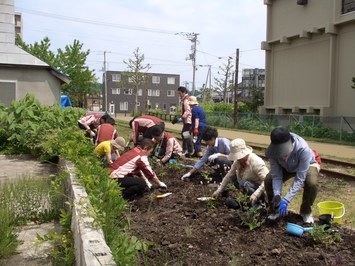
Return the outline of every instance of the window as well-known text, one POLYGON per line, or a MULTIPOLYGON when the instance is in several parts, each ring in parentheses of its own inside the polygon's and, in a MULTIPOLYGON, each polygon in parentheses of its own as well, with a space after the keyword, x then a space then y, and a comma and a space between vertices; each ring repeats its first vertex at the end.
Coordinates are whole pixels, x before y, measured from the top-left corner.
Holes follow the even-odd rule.
POLYGON ((137 102, 137 106, 140 106, 140 102, 137 102))
POLYGON ((165 102, 163 105, 163 109, 165 112, 167 108, 167 104, 165 102))
POLYGON ((342 3, 342 14, 350 13, 351 12, 355 11, 355 0, 343 0, 342 3))
POLYGON ((111 91, 112 89, 112 94, 120 94, 120 89, 118 88, 112 88, 111 91))
POLYGON ((142 91, 142 89, 138 89, 138 96, 142 96, 143 89, 142 91))
POLYGON ((168 90, 167 92, 167 96, 170 97, 174 97, 175 95, 175 90, 168 90))
POLYGON ((152 83, 155 84, 159 84, 160 82, 160 76, 152 76, 152 83))
POLYGON ((160 90, 156 90, 148 89, 148 96, 157 97, 161 96, 160 95, 160 90))
POLYGON ((120 82, 121 80, 121 74, 112 74, 112 81, 116 82, 120 82))
POLYGON ((174 85, 175 83, 175 77, 168 77, 167 80, 167 84, 171 84, 174 85))
POLYGON ((120 110, 123 111, 127 111, 128 109, 128 102, 120 102, 120 110))
POLYGON ((132 89, 124 89, 124 95, 132 95, 132 89))

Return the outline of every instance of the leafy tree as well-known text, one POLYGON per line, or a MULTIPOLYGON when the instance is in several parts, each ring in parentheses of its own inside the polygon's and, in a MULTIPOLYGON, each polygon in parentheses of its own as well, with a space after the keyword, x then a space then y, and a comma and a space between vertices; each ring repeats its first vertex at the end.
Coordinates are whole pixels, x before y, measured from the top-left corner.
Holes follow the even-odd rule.
POLYGON ((57 56, 59 64, 57 68, 70 77, 71 81, 69 84, 64 84, 62 87, 62 91, 69 96, 74 106, 85 108, 87 107, 87 93, 88 95, 92 86, 97 80, 92 70, 91 70, 85 65, 87 57, 91 50, 82 51, 83 44, 78 41, 79 40, 74 40, 73 45, 66 45, 64 51, 59 48, 57 56))
POLYGON ((49 65, 57 69, 58 65, 58 64, 56 56, 50 49, 51 43, 48 37, 44 37, 40 42, 41 43, 35 42, 32 46, 32 44, 27 45, 21 38, 18 34, 16 37, 16 45, 20 46, 22 49, 43 61, 49 65))
MULTIPOLYGON (((144 55, 140 51, 138 46, 133 52, 133 59, 129 58, 126 62, 126 60, 122 61, 127 65, 127 72, 125 72, 125 75, 127 75, 132 83, 133 87, 132 93, 134 96, 135 102, 133 114, 134 115, 138 113, 138 91, 142 86, 146 84, 147 81, 149 76, 147 74, 151 67, 150 64, 144 64, 144 59, 145 59, 144 55)), ((147 100, 146 98, 145 105, 145 112, 146 112, 148 108, 147 100)), ((148 93, 145 93, 146 97, 147 97, 148 93)))
POLYGON ((262 88, 253 88, 252 91, 252 97, 251 101, 246 103, 248 107, 250 112, 254 113, 258 113, 258 108, 264 104, 264 95, 262 90, 260 89, 262 88))
POLYGON ((72 45, 66 45, 64 50, 60 49, 57 50, 57 54, 53 53, 50 49, 51 44, 49 38, 45 37, 40 43, 36 42, 34 44, 27 45, 17 34, 16 40, 16 44, 26 51, 37 57, 52 67, 60 70, 63 74, 68 75, 71 81, 70 84, 62 84, 61 90, 64 94, 68 95, 73 105, 74 106, 86 108, 87 106, 87 95, 90 91, 91 87, 96 83, 96 78, 92 70, 90 70, 85 64, 90 51, 82 51, 83 44, 76 40, 75 39, 72 45))
POLYGON ((227 63, 219 67, 219 69, 218 74, 222 76, 221 78, 214 78, 216 86, 215 85, 214 91, 216 92, 223 97, 223 102, 227 103, 227 99, 228 93, 231 89, 231 87, 233 84, 232 80, 233 78, 233 73, 232 69, 233 69, 232 57, 228 57, 227 63))

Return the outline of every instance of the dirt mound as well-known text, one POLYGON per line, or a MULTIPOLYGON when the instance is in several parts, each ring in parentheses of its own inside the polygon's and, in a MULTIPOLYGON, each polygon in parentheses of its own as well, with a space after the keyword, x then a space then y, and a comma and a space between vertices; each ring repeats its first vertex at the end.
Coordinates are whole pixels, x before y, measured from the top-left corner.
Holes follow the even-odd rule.
MULTIPOLYGON (((287 234, 286 229, 287 221, 302 225, 302 219, 299 215, 291 213, 284 219, 274 222, 267 221, 260 227, 251 231, 247 226, 241 224, 241 220, 235 210, 227 208, 222 200, 211 202, 202 202, 197 200, 197 197, 210 196, 216 188, 215 180, 206 181, 206 176, 197 175, 189 181, 182 181, 178 178, 189 170, 177 167, 167 168, 160 167, 156 170, 160 177, 168 186, 168 190, 158 189, 152 190, 142 197, 131 202, 132 210, 131 233, 144 241, 148 241, 151 245, 146 255, 141 254, 140 261, 142 265, 292 265, 355 265, 355 232, 337 225, 332 225, 332 230, 337 230, 342 237, 342 241, 329 245, 315 243, 308 238, 306 233, 299 237, 294 237, 287 234), (172 192, 170 196, 158 200, 155 195, 172 192)), ((261 214, 266 218, 266 212, 261 214)))

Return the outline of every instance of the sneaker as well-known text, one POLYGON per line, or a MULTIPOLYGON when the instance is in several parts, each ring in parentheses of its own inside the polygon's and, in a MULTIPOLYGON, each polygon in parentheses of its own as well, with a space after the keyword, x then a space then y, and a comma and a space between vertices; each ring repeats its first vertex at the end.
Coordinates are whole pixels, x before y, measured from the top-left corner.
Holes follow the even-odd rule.
POLYGON ((314 220, 312 215, 311 213, 309 214, 301 214, 302 217, 305 224, 306 223, 313 224, 314 222, 314 220))
POLYGON ((278 213, 272 213, 274 214, 270 214, 267 218, 270 220, 275 220, 279 218, 280 214, 278 213))

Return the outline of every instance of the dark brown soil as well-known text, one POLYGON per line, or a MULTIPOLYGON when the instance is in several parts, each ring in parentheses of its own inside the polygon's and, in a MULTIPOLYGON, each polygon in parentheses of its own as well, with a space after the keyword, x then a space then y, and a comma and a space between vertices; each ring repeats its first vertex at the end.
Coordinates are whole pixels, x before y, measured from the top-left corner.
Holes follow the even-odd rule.
MULTIPOLYGON (((286 217, 275 222, 266 220, 262 226, 253 230, 249 230, 248 226, 242 225, 240 219, 235 210, 227 208, 223 203, 223 199, 215 202, 199 202, 197 197, 210 196, 217 186, 212 179, 208 185, 202 175, 198 174, 188 181, 182 181, 178 179, 189 169, 178 167, 156 167, 156 171, 161 180, 167 184, 168 189, 153 189, 142 197, 131 202, 132 209, 131 218, 131 233, 141 239, 151 244, 147 254, 140 254, 140 265, 147 265, 355 265, 355 232, 342 226, 333 223, 331 230, 337 230, 343 240, 329 245, 316 243, 309 238, 307 232, 300 237, 291 236, 286 233, 287 222, 291 222, 304 225, 300 216, 292 212, 286 217), (167 192, 173 192, 170 196, 160 199, 154 196, 167 192)), ((262 213, 262 217, 266 218, 267 214, 265 209, 262 213)), ((319 182, 328 182, 325 177, 319 182)))

